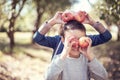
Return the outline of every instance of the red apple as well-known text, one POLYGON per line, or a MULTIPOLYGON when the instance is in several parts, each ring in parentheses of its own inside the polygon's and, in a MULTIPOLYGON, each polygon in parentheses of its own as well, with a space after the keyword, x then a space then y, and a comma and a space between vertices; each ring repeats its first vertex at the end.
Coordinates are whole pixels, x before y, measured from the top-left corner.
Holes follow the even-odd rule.
POLYGON ((65 22, 67 22, 74 19, 74 17, 73 13, 69 11, 65 11, 62 15, 62 20, 65 22))
POLYGON ((85 19, 86 17, 86 12, 84 11, 78 11, 74 16, 75 20, 76 20, 82 23, 85 19))
POLYGON ((86 37, 81 37, 79 40, 79 46, 82 48, 87 48, 89 44, 88 40, 89 41, 90 40, 86 37))

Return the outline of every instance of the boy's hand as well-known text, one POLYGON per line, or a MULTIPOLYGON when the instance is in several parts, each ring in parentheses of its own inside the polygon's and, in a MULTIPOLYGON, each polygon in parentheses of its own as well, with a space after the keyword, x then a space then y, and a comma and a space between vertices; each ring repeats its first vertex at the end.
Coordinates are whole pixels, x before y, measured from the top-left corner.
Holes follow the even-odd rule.
POLYGON ((90 61, 94 59, 94 55, 91 50, 91 45, 92 41, 89 37, 87 41, 89 44, 90 45, 86 48, 81 48, 80 46, 80 52, 90 61))
POLYGON ((88 15, 90 14, 86 14, 86 17, 84 21, 83 20, 83 24, 88 24, 92 26, 93 24, 94 26, 95 21, 88 15))
POLYGON ((75 43, 73 39, 76 37, 71 36, 73 37, 69 37, 65 38, 63 51, 62 50, 61 57, 59 58, 64 59, 65 59, 71 50, 71 49, 75 43))
POLYGON ((63 12, 58 11, 54 16, 53 18, 49 20, 51 26, 55 25, 56 24, 64 24, 64 20, 63 22, 62 17, 63 12))
POLYGON ((103 33, 107 30, 105 28, 101 23, 97 22, 94 20, 87 14, 85 20, 84 19, 83 24, 88 24, 92 26, 94 28, 100 33, 103 33))

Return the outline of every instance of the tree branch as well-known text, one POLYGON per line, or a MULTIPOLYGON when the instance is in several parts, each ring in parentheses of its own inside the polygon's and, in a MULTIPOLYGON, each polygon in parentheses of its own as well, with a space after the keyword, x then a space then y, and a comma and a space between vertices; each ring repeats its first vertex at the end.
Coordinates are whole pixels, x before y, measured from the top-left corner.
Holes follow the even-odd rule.
POLYGON ((23 0, 22 4, 18 12, 18 14, 14 17, 17 18, 19 16, 22 9, 23 8, 26 1, 27 0, 23 0))

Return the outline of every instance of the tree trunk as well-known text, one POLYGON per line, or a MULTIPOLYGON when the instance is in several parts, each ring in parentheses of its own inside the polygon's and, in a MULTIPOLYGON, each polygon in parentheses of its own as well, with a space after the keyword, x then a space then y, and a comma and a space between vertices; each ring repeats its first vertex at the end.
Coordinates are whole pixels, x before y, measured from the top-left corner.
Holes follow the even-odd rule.
MULTIPOLYGON (((39 27, 39 25, 41 22, 41 20, 42 14, 38 14, 37 17, 37 19, 36 19, 33 31, 33 36, 34 34, 38 29, 39 27)), ((32 40, 33 45, 34 43, 33 38, 32 40)))
POLYGON ((117 41, 120 41, 120 26, 118 26, 118 30, 117 41))
POLYGON ((120 19, 117 23, 118 30, 117 41, 120 41, 120 19))
POLYGON ((15 47, 14 36, 14 31, 10 31, 10 47, 11 51, 10 52, 14 51, 13 50, 14 45, 15 47))
POLYGON ((15 18, 13 16, 10 20, 9 29, 7 33, 10 41, 10 53, 14 52, 13 51, 13 48, 15 44, 14 39, 14 30, 15 18))

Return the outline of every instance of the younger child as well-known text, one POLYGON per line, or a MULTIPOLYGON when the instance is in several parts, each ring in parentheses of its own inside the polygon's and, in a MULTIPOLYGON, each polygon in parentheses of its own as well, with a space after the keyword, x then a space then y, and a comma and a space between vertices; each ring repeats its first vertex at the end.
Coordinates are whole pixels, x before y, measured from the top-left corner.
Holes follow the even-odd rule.
POLYGON ((67 22, 64 27, 62 33, 63 31, 63 36, 62 34, 63 39, 62 41, 64 45, 64 47, 61 53, 62 54, 56 55, 55 55, 46 72, 45 76, 45 80, 90 80, 90 78, 92 78, 96 80, 107 80, 107 73, 105 69, 99 62, 95 57, 92 51, 91 50, 92 41, 88 36, 86 41, 89 43, 89 46, 85 48, 80 47, 82 46, 77 47, 73 47, 74 41, 70 40, 73 35, 75 39, 80 39, 78 38, 85 37, 86 35, 86 31, 84 26, 80 23, 74 20, 71 21, 67 22))

